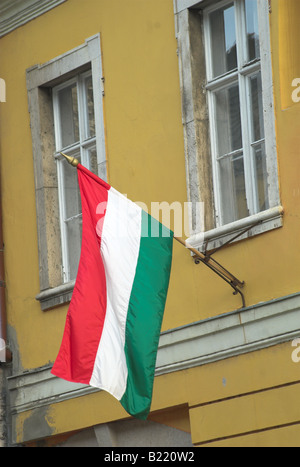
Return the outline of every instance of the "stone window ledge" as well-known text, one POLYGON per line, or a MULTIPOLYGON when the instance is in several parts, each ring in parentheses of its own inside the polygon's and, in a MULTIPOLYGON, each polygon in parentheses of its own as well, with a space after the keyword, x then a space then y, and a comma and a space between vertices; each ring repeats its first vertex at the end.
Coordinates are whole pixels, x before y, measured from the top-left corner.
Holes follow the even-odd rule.
POLYGON ((74 280, 66 284, 61 285, 57 287, 46 290, 37 295, 36 298, 40 303, 42 311, 45 311, 58 306, 69 303, 71 299, 75 283, 75 280, 74 280))
POLYGON ((202 252, 206 250, 208 251, 222 246, 236 236, 239 235, 234 241, 238 241, 278 228, 282 227, 284 210, 282 206, 277 206, 257 214, 205 232, 200 232, 193 235, 187 239, 187 243, 193 247, 198 249, 202 252))

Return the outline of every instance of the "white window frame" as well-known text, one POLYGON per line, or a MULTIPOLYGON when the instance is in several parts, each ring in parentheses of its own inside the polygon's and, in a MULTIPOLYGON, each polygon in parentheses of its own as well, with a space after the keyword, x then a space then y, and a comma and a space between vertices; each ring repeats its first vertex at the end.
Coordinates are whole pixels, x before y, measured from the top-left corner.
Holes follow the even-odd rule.
POLYGON ((78 74, 73 78, 66 81, 61 84, 54 87, 53 90, 53 103, 54 119, 56 142, 56 150, 58 151, 64 149, 66 152, 80 149, 80 154, 84 156, 84 150, 87 146, 96 145, 96 136, 92 137, 88 137, 87 135, 89 123, 85 112, 87 104, 84 91, 84 80, 89 77, 92 77, 92 71, 91 70, 78 74), (62 141, 60 127, 60 117, 58 95, 59 91, 73 84, 76 84, 78 92, 78 111, 80 135, 79 136, 80 140, 79 142, 68 147, 64 147, 62 141))
MULTIPOLYGON (((82 213, 79 213, 75 216, 68 218, 67 213, 63 170, 63 166, 66 162, 60 154, 60 151, 68 155, 78 154, 79 152, 81 164, 91 170, 88 151, 96 148, 97 140, 97 136, 88 137, 88 130, 89 126, 87 110, 87 103, 85 89, 85 79, 92 76, 92 71, 91 70, 78 74, 74 77, 53 88, 53 106, 56 149, 57 152, 55 156, 57 162, 58 180, 58 189, 60 213, 61 240, 62 248, 62 271, 64 284, 72 280, 70 266, 67 227, 67 223, 77 218, 82 219, 82 213), (79 141, 69 146, 64 147, 62 141, 59 102, 59 92, 72 84, 76 84, 77 92, 78 115, 79 125, 79 141)), ((94 101, 94 109, 96 107, 94 101)))
MULTIPOLYGON (((200 223, 190 221, 190 237, 188 241, 191 245, 202 250, 217 248, 245 230, 250 229, 237 239, 238 240, 262 233, 283 226, 283 209, 280 203, 275 125, 272 70, 270 43, 269 6, 265 0, 258 0, 258 9, 261 59, 260 63, 262 79, 266 160, 268 176, 267 182, 269 189, 269 209, 258 213, 253 212, 250 216, 222 226, 219 213, 218 200, 216 192, 214 197, 217 202, 214 208, 217 212, 214 228, 207 229, 200 223)), ((187 174, 188 201, 202 201, 201 188, 205 182, 197 173, 197 148, 196 133, 198 108, 195 101, 197 76, 195 76, 194 59, 192 48, 193 32, 190 23, 190 15, 198 15, 200 10, 205 17, 205 10, 215 9, 229 2, 222 0, 174 0, 176 36, 178 43, 179 66, 183 99, 183 123, 184 127, 187 174), (198 190, 194 187, 198 186, 198 190)), ((204 32, 202 41, 207 43, 207 28, 204 20, 203 25, 204 32)), ((213 125, 210 118, 210 131, 213 132, 213 125)), ((253 63, 253 72, 259 65, 253 63)), ((201 90, 209 94, 209 84, 208 88, 201 90)), ((208 68, 208 77, 210 64, 204 63, 208 68)), ((194 218, 198 217, 193 213, 194 218)))
MULTIPOLYGON (((207 77, 207 84, 206 86, 210 119, 210 127, 213 169, 216 228, 225 225, 221 203, 221 192, 219 174, 217 146, 218 132, 215 124, 216 120, 216 114, 215 91, 219 91, 233 84, 237 84, 239 92, 239 99, 241 123, 241 128, 243 141, 241 150, 235 152, 242 153, 244 162, 245 180, 245 185, 247 204, 250 216, 259 213, 258 201, 256 187, 256 178, 253 158, 251 154, 251 140, 250 136, 251 132, 251 111, 250 92, 248 78, 261 71, 261 62, 260 58, 247 64, 247 45, 245 39, 245 31, 246 27, 245 22, 244 2, 237 0, 225 0, 221 2, 206 8, 204 11, 204 36, 207 77), (209 23, 209 15, 214 11, 227 6, 233 3, 235 14, 235 23, 237 50, 237 69, 224 74, 215 78, 213 76, 211 34, 209 23)), ((269 185, 268 198, 273 195, 270 192, 272 188, 269 185)), ((227 155, 223 155, 222 158, 234 155, 234 151, 227 155)), ((258 143, 267 141, 265 137, 258 143)), ((260 30, 260 34, 265 33, 260 30)))
POLYGON ((100 34, 96 34, 77 47, 43 64, 34 66, 26 71, 26 78, 31 126, 35 180, 39 264, 40 282, 40 292, 36 297, 44 311, 70 301, 74 286, 75 280, 67 282, 61 273, 62 253, 58 191, 58 177, 55 157, 56 153, 53 111, 52 89, 79 74, 91 69, 92 75, 94 103, 95 121, 98 176, 104 180, 107 180, 107 168, 105 138, 103 97, 104 93, 104 79, 103 75, 100 34))

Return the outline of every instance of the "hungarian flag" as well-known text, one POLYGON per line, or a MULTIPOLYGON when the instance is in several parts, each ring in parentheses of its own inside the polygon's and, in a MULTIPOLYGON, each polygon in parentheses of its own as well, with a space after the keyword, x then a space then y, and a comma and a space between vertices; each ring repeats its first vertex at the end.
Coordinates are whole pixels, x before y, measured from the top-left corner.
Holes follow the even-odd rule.
POLYGON ((80 164, 77 167, 82 206, 82 241, 80 261, 75 285, 66 320, 62 343, 52 370, 53 374, 68 381, 86 384, 106 391, 118 399, 129 414, 137 418, 146 419, 149 413, 151 404, 157 351, 170 276, 172 256, 173 233, 149 215, 138 206, 80 164))

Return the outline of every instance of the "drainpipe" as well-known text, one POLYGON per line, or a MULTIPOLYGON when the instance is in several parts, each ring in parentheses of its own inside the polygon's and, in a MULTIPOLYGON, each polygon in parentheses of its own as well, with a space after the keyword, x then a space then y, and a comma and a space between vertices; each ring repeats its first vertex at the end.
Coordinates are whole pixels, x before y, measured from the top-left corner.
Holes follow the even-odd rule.
POLYGON ((1 178, 0 181, 0 194, 1 198, 0 203, 0 337, 4 342, 6 346, 5 361, 10 363, 12 359, 12 355, 10 351, 7 347, 7 328, 6 305, 5 281, 4 260, 4 244, 3 240, 2 217, 2 199, 1 178))

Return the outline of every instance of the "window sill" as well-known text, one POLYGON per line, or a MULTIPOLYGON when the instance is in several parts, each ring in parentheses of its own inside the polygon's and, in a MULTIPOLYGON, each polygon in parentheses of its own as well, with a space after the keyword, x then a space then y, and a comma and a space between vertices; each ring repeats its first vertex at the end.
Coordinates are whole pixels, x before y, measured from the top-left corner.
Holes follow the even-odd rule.
POLYGON ((44 311, 70 302, 75 284, 75 280, 63 285, 43 291, 35 297, 40 302, 41 308, 44 311))
POLYGON ((248 228, 252 225, 257 224, 234 240, 234 242, 254 236, 283 226, 283 206, 278 206, 257 214, 205 232, 199 232, 187 239, 187 243, 191 246, 198 249, 203 252, 206 250, 208 251, 222 246, 231 239, 248 228))
MULTIPOLYGON (((211 230, 206 232, 200 232, 188 238, 186 242, 191 246, 198 249, 203 252, 206 250, 211 250, 220 247, 237 235, 258 222, 261 222, 234 240, 234 242, 254 236, 283 226, 283 207, 279 206, 246 218, 211 230)), ((43 291, 35 297, 40 302, 42 311, 45 311, 70 302, 75 284, 75 279, 71 282, 43 291)))

